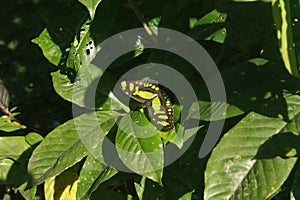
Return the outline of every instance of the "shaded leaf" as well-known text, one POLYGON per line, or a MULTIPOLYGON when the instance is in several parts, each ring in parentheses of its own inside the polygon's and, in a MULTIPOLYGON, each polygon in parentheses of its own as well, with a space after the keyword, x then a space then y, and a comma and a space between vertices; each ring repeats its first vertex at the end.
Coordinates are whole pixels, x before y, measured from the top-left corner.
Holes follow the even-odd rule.
POLYGON ((9 102, 10 98, 9 97, 9 93, 7 89, 1 81, 0 83, 0 109, 3 113, 3 111, 7 113, 9 113, 8 106, 9 108, 9 102))
POLYGON ((221 25, 226 21, 227 15, 226 13, 222 13, 215 9, 199 19, 191 18, 190 21, 190 27, 192 30, 190 33, 193 38, 195 39, 212 40, 216 42, 223 43, 225 43, 224 42, 226 38, 226 30, 225 25, 221 25))
POLYGON ((145 177, 142 177, 139 181, 135 181, 134 185, 137 192, 138 196, 140 200, 145 199, 167 199, 166 196, 166 194, 163 188, 158 184, 150 180, 145 177))
POLYGON ((77 198, 81 199, 85 199, 90 197, 90 196, 98 187, 101 183, 109 179, 117 173, 118 171, 113 168, 106 165, 101 162, 93 157, 92 155, 89 155, 85 161, 83 166, 80 172, 78 187, 77 194, 77 198))
POLYGON ((37 188, 36 186, 31 188, 32 189, 26 189, 27 183, 26 181, 24 184, 23 184, 17 189, 23 197, 27 200, 34 200, 36 196, 37 188))
POLYGON ((299 199, 300 197, 300 189, 299 191, 300 185, 300 168, 299 164, 297 164, 296 169, 295 175, 294 178, 292 185, 291 192, 294 199, 299 199))
MULTIPOLYGON (((26 169, 27 167, 27 163, 31 154, 33 150, 32 146, 26 141, 26 137, 22 136, 11 136, 9 137, 0 137, 0 182, 7 185, 11 185, 17 188, 26 181, 27 175, 26 169)), ((23 190, 22 186, 20 189, 23 190)))

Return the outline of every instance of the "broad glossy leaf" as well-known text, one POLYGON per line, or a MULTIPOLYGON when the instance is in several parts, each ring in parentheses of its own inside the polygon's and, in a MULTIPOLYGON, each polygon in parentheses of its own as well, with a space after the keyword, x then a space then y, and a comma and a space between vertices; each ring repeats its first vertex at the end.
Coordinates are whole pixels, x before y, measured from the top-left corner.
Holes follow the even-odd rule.
POLYGON ((27 163, 31 153, 33 149, 31 145, 26 141, 26 137, 22 136, 11 136, 9 137, 0 137, 0 182, 9 185, 13 185, 18 186, 22 184, 22 183, 26 181, 26 173, 27 163))
MULTIPOLYGON (((202 99, 192 105, 189 110, 189 118, 207 121, 214 121, 234 117, 252 111, 269 116, 275 117, 278 115, 285 115, 283 110, 281 113, 276 113, 272 112, 266 113, 264 109, 259 109, 263 106, 271 99, 278 98, 284 98, 292 93, 297 93, 298 89, 296 85, 300 84, 300 81, 289 76, 285 72, 282 68, 275 67, 266 60, 264 59, 257 58, 231 67, 226 69, 221 72, 224 82, 226 88, 227 102, 210 102, 208 92, 204 89, 198 92, 204 97, 202 99), (194 106, 200 106, 200 114, 197 109, 194 109, 194 106), (224 112, 224 107, 226 108, 226 112, 224 112), (233 80, 232 77, 236 77, 233 80), (282 92, 287 91, 289 92, 282 92)), ((282 102, 284 105, 284 100, 282 102)))
POLYGON ((18 159, 22 153, 24 153, 27 149, 31 147, 30 144, 28 144, 24 136, 13 136, 9 137, 0 137, 0 158, 9 158, 14 160, 18 160, 18 159))
POLYGON ((0 159, 0 183, 3 184, 7 184, 8 175, 10 170, 12 166, 15 162, 11 159, 5 158, 7 159, 4 158, 0 159))
POLYGON ((278 192, 281 186, 289 175, 296 161, 296 158, 283 159, 275 155, 269 154, 262 156, 259 152, 265 142, 272 136, 286 131, 289 123, 295 123, 293 119, 297 119, 300 112, 300 97, 297 95, 293 95, 286 98, 286 108, 277 100, 269 102, 265 110, 287 109, 288 112, 289 122, 285 121, 282 116, 276 117, 268 117, 252 112, 247 115, 235 126, 226 133, 213 151, 207 163, 207 169, 205 173, 205 199, 266 199, 270 198, 278 192))
POLYGON ((115 175, 118 171, 115 169, 104 164, 98 160, 96 159, 91 155, 89 155, 85 161, 83 166, 80 172, 77 193, 77 198, 80 199, 84 199, 89 198, 93 191, 95 191, 100 184, 115 175))
POLYGON ((98 88, 96 90, 97 84, 96 86, 98 80, 103 73, 101 69, 92 64, 87 68, 86 68, 84 76, 80 76, 80 79, 79 79, 73 83, 69 80, 68 76, 61 73, 59 70, 55 72, 51 73, 52 77, 53 85, 55 90, 62 98, 66 100, 74 103, 82 107, 92 108, 96 108, 100 110, 121 110, 121 105, 117 102, 108 97, 109 91, 112 87, 113 82, 111 80, 114 80, 114 77, 109 74, 106 74, 104 79, 100 80, 98 88), (95 96, 95 99, 92 99, 91 96, 95 96))
POLYGON ((76 193, 78 186, 78 175, 75 171, 71 170, 68 170, 58 176, 54 177, 52 177, 46 180, 44 186, 45 195, 45 199, 50 200, 62 199, 71 200, 76 200, 76 193))
POLYGON ((60 47, 54 42, 49 34, 47 29, 45 28, 41 34, 36 38, 31 41, 36 44, 40 47, 42 51, 44 56, 48 59, 48 61, 57 66, 59 64, 62 54, 60 47))
POLYGON ((144 115, 138 112, 132 112, 131 115, 127 115, 122 118, 120 122, 116 137, 116 144, 117 150, 119 157, 124 164, 131 170, 136 173, 142 175, 159 183, 161 183, 162 174, 163 168, 163 163, 164 159, 163 148, 162 142, 158 133, 156 129, 147 119, 144 115))
POLYGON ((201 101, 196 102, 190 107, 189 114, 189 118, 201 120, 206 121, 215 121, 232 117, 240 115, 244 113, 245 112, 236 106, 223 102, 211 102, 203 101, 199 100, 201 101), (198 108, 199 107, 200 108, 200 112, 198 112, 198 109, 194 109, 194 107, 198 108), (196 110, 197 112, 193 111, 196 110))
POLYGON ((90 113, 84 114, 61 125, 48 134, 47 136, 34 151, 32 156, 29 161, 28 170, 32 178, 32 182, 31 185, 35 185, 43 182, 49 178, 59 174, 79 161, 88 154, 88 150, 91 151, 99 157, 102 156, 101 146, 104 138, 114 124, 115 118, 119 114, 107 111, 100 111, 95 113, 90 113), (102 132, 106 134, 99 134, 102 132))
POLYGON ((96 9, 98 5, 102 0, 79 0, 79 2, 80 2, 88 9, 91 19, 93 19, 96 11, 96 9))

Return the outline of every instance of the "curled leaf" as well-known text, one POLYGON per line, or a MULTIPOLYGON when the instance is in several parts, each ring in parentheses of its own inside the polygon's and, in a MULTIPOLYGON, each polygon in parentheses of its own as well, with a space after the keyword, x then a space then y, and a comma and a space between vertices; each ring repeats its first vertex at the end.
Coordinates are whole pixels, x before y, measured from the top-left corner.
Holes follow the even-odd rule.
POLYGON ((8 113, 9 99, 9 93, 7 89, 4 85, 4 84, 0 82, 0 110, 4 113, 8 113))

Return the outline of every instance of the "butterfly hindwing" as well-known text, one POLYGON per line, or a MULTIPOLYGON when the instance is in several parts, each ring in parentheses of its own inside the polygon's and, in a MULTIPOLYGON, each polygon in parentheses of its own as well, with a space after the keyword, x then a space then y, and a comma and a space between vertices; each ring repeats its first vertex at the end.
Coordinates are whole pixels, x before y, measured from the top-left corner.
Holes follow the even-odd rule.
POLYGON ((174 128, 174 124, 173 119, 174 118, 173 113, 174 112, 173 107, 174 107, 170 100, 165 98, 163 95, 164 94, 159 93, 157 97, 155 97, 151 102, 151 106, 147 109, 149 109, 149 113, 152 119, 152 121, 160 127, 161 127, 166 130, 170 130, 174 128))
POLYGON ((168 97, 160 88, 157 82, 153 81, 121 81, 121 89, 129 96, 139 102, 142 103, 143 107, 147 107, 152 122, 161 129, 170 130, 174 128, 173 115, 174 110, 173 109, 173 104, 168 97))

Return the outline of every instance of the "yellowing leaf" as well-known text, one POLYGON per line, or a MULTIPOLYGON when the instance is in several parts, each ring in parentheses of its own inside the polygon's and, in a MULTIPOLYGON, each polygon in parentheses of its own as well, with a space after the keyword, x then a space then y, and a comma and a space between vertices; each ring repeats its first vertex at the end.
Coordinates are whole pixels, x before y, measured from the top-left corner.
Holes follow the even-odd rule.
POLYGON ((58 176, 50 178, 45 181, 44 189, 45 193, 45 199, 48 200, 76 200, 76 196, 78 180, 78 174, 74 172, 67 171, 58 176))

